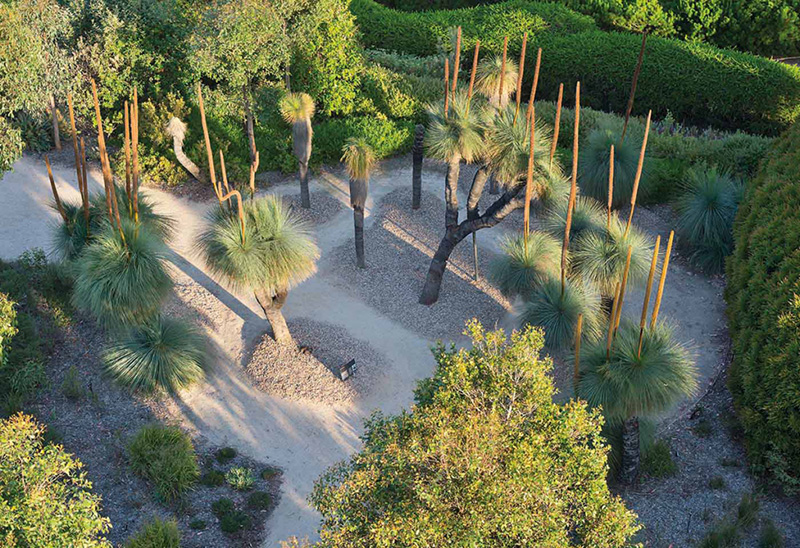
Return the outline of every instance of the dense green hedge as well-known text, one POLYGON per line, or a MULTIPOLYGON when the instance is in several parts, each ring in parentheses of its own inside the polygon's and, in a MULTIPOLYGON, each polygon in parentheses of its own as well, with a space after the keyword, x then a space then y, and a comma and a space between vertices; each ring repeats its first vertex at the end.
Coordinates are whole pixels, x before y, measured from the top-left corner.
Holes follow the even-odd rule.
MULTIPOLYGON (((420 55, 436 55, 442 40, 448 38, 450 27, 461 24, 463 30, 465 50, 479 38, 484 52, 499 50, 504 34, 510 35, 510 55, 518 55, 523 29, 532 32, 527 64, 532 67, 538 46, 544 48, 539 97, 554 99, 560 82, 565 82, 567 104, 572 100, 575 80, 581 80, 583 104, 602 110, 623 112, 627 103, 631 79, 641 41, 637 35, 593 30, 591 21, 554 4, 518 0, 463 10, 404 13, 383 7, 371 0, 354 0, 351 4, 367 46, 420 55)), ((800 115, 800 69, 748 54, 725 50, 702 44, 652 37, 649 43, 638 87, 634 113, 645 114, 650 108, 658 118, 671 112, 676 119, 698 125, 776 135, 800 115)), ((529 70, 526 74, 528 90, 533 71, 529 70)))
POLYGON ((734 230, 735 250, 728 263, 728 284, 726 295, 734 355, 729 381, 737 409, 746 434, 747 444, 753 462, 758 469, 769 470, 788 487, 800 488, 800 368, 797 363, 800 352, 800 215, 800 172, 796 169, 800 162, 800 124, 796 124, 774 143, 756 178, 751 181, 739 211, 734 230))

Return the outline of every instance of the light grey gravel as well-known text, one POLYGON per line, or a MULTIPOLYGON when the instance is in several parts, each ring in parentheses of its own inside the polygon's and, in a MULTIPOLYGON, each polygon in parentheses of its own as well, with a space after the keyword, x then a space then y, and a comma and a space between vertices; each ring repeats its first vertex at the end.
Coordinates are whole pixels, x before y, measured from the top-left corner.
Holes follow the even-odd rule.
POLYGON ((473 279, 471 238, 466 238, 455 250, 443 279, 439 301, 430 307, 418 304, 419 295, 424 283, 430 260, 444 232, 444 203, 438 196, 423 191, 421 209, 411 210, 407 190, 399 189, 384 196, 365 230, 365 250, 367 269, 356 268, 353 239, 331 251, 327 258, 332 282, 352 292, 354 296, 410 329, 432 340, 440 339, 449 342, 462 333, 467 320, 476 317, 487 327, 500 323, 511 304, 483 277, 493 256, 490 250, 483 248, 479 249, 479 270, 482 274, 478 282, 473 279))
POLYGON ((313 226, 318 226, 329 221, 338 213, 345 208, 345 204, 332 196, 327 192, 312 192, 310 196, 311 208, 307 209, 300 207, 300 195, 285 196, 284 200, 291 205, 294 212, 299 218, 313 226))
POLYGON ((355 339, 343 328, 307 319, 299 319, 289 322, 289 328, 300 350, 277 344, 269 335, 265 335, 256 347, 245 368, 248 374, 259 389, 276 396, 294 400, 311 400, 317 402, 331 404, 353 401, 367 393, 381 372, 381 366, 387 359, 365 342, 355 339), (338 376, 339 366, 351 360, 356 359, 356 370, 352 377, 343 382, 338 376))

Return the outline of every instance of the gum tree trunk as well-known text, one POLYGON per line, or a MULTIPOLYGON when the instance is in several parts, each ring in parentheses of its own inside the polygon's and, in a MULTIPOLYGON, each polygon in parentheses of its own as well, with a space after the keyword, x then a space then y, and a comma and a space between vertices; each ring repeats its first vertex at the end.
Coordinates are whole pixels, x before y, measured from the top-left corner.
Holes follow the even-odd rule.
POLYGON ((295 346, 293 339, 281 310, 289 293, 285 291, 272 296, 265 290, 258 290, 254 292, 257 301, 261 307, 272 329, 274 338, 279 344, 290 346, 295 346))
POLYGON ((422 168, 424 148, 423 149, 424 142, 425 126, 419 123, 415 129, 415 134, 414 143, 412 149, 413 164, 412 171, 412 209, 419 209, 421 204, 422 168))
POLYGON ((639 473, 640 459, 640 448, 639 421, 638 417, 632 417, 623 422, 622 429, 622 461, 620 473, 620 480, 623 484, 630 485, 634 483, 639 473))

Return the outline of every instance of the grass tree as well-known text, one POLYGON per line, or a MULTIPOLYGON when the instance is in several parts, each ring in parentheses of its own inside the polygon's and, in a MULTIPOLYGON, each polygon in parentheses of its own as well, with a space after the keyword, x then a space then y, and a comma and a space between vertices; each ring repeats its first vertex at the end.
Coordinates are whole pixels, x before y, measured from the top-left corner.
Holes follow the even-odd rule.
POLYGON ((293 152, 299 164, 299 169, 301 192, 301 204, 303 208, 310 208, 310 198, 308 180, 308 165, 312 150, 312 143, 313 133, 311 121, 315 111, 314 101, 308 94, 300 92, 289 92, 282 97, 279 104, 280 111, 285 121, 292 124, 293 146, 293 152))
POLYGON ((281 344, 295 345, 281 311, 291 289, 315 273, 319 250, 306 225, 297 218, 279 197, 268 196, 243 203, 239 194, 238 214, 233 214, 225 207, 214 208, 210 216, 210 224, 199 237, 199 247, 210 270, 236 288, 252 290, 271 327, 276 341, 281 344))
POLYGON ((509 101, 517 86, 518 66, 514 60, 508 59, 503 55, 489 56, 478 64, 475 82, 475 90, 488 99, 490 105, 495 108, 504 108, 508 105, 509 101))
POLYGON ((354 211, 355 243, 358 268, 365 268, 364 239, 364 212, 369 190, 369 179, 376 162, 376 157, 374 151, 365 138, 350 137, 343 148, 342 160, 345 164, 349 175, 349 188, 351 205, 354 211))
POLYGON ((498 287, 503 294, 508 297, 526 297, 535 289, 546 283, 549 279, 558 277, 561 251, 559 242, 548 234, 541 232, 531 232, 526 239, 522 234, 508 237, 501 244, 503 253, 491 262, 490 278, 498 287))
MULTIPOLYGON (((608 129, 596 129, 591 132, 586 141, 586 146, 582 147, 579 163, 581 192, 585 195, 596 199, 604 204, 607 202, 609 189, 608 180, 610 166, 611 150, 613 145, 614 165, 613 170, 612 207, 616 208, 628 202, 631 197, 637 176, 638 160, 640 152, 640 145, 630 138, 620 142, 619 135, 608 129)), ((641 177, 646 180, 648 172, 648 164, 646 160, 642 167, 641 177)))
MULTIPOLYGON (((594 199, 583 196, 577 196, 572 213, 570 233, 570 242, 573 243, 583 232, 605 232, 606 214, 601 205, 594 199)), ((569 203, 565 200, 561 200, 546 210, 541 220, 542 229, 562 241, 564 237, 569 203)))

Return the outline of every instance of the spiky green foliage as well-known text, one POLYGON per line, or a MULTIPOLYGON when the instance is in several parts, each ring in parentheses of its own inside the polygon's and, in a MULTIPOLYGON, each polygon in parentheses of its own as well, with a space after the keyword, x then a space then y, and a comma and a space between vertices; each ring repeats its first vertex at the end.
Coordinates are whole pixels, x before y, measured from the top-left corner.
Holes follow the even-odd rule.
POLYGON ((362 137, 349 137, 345 143, 341 160, 344 163, 350 178, 358 180, 369 180, 370 175, 375 165, 377 159, 373 149, 366 138, 362 137))
MULTIPOLYGON (((584 232, 604 233, 606 229, 607 216, 602 206, 593 198, 582 196, 578 196, 574 205, 570 231, 570 242, 574 241, 584 232)), ((568 200, 564 200, 548 208, 541 220, 542 229, 563 242, 568 210, 568 200)))
POLYGON ((169 502, 177 500, 196 483, 199 477, 199 467, 191 438, 177 427, 165 426, 158 424, 150 424, 142 427, 136 434, 128 447, 128 457, 132 470, 153 483, 157 494, 163 500, 169 502))
POLYGON ((621 283, 627 258, 628 246, 632 247, 631 260, 627 284, 628 289, 642 284, 647 278, 652 258, 652 248, 648 237, 632 226, 626 237, 625 226, 617 217, 612 217, 610 230, 601 232, 585 231, 576 240, 572 250, 572 270, 577 276, 596 285, 603 296, 613 296, 616 283, 621 283))
MULTIPOLYGON (((610 147, 614 144, 615 152, 613 196, 612 206, 617 207, 630 202, 633 187, 638 164, 641 142, 634 139, 629 135, 624 142, 620 142, 619 135, 610 130, 598 129, 591 132, 586 140, 581 145, 579 160, 579 183, 583 194, 593 197, 605 204, 608 198, 608 183, 610 152, 610 147)), ((648 168, 649 163, 646 156, 640 183, 640 193, 644 189, 647 180, 648 168)))
POLYGON ((109 225, 94 238, 75 262, 75 280, 72 299, 76 307, 90 313, 105 327, 114 329, 142 324, 157 314, 172 285, 166 264, 166 248, 161 239, 148 230, 147 226, 143 225, 137 229, 128 221, 123 221, 124 244, 118 231, 109 225))
POLYGON ((206 352, 204 336, 192 325, 180 320, 162 317, 131 330, 114 340, 104 353, 103 358, 106 370, 117 382, 133 390, 149 392, 159 389, 173 392, 203 378, 206 352))
POLYGON ((514 92, 517 86, 518 70, 517 63, 513 59, 507 58, 503 80, 503 93, 501 98, 500 93, 500 80, 503 73, 502 66, 502 55, 493 55, 480 61, 476 70, 475 90, 483 95, 490 100, 494 107, 504 106, 508 99, 514 92))
POLYGON ((315 273, 319 250, 308 228, 279 197, 272 195, 246 202, 244 208, 245 220, 244 243, 239 218, 220 208, 213 208, 209 225, 200 236, 197 244, 211 272, 224 278, 236 288, 263 289, 275 292, 290 289, 315 273))
POLYGON ((448 113, 445 117, 443 101, 428 106, 429 123, 425 135, 425 146, 427 155, 432 158, 447 162, 457 157, 471 163, 482 156, 484 147, 483 107, 479 101, 473 99, 470 105, 465 94, 460 92, 450 99, 448 113))
POLYGON ((167 521, 163 521, 156 516, 152 521, 143 526, 141 530, 137 532, 135 536, 128 541, 125 546, 127 548, 179 548, 181 535, 177 523, 173 520, 167 521))
POLYGON ((625 318, 619 328, 611 349, 610 358, 607 357, 605 340, 587 344, 582 347, 580 363, 581 368, 577 395, 594 407, 602 407, 604 415, 611 421, 620 422, 632 417, 651 417, 664 413, 682 399, 694 393, 698 385, 695 363, 689 350, 675 339, 673 329, 663 322, 657 323, 653 329, 645 328, 640 356, 638 352, 640 328, 638 324, 625 318))
POLYGON ((725 259, 733 250, 733 223, 744 188, 744 184, 726 172, 715 168, 695 167, 687 170, 682 186, 682 193, 676 202, 675 207, 678 217, 677 227, 679 236, 691 249, 689 257, 693 264, 710 273, 718 273, 724 269, 725 259))
POLYGON ((307 93, 299 92, 288 92, 279 101, 279 109, 282 116, 286 122, 292 124, 313 118, 315 111, 315 105, 313 99, 307 93))
POLYGON ((563 348, 571 344, 574 340, 578 316, 583 313, 582 333, 586 339, 593 340, 600 336, 603 316, 599 294, 589 285, 567 280, 562 294, 560 278, 552 278, 529 293, 519 316, 521 324, 542 327, 545 333, 545 344, 551 348, 563 348))
POLYGON ((533 290, 552 278, 558 277, 560 269, 561 244, 548 234, 540 232, 533 232, 528 235, 527 241, 521 234, 508 237, 501 244, 503 253, 491 262, 490 277, 504 295, 509 297, 520 296, 526 297, 533 290))
MULTIPOLYGON (((67 217, 66 224, 61 217, 52 225, 51 250, 54 256, 60 261, 69 262, 73 261, 80 255, 87 243, 87 225, 82 206, 67 202, 61 202, 67 217)), ((89 226, 91 231, 93 223, 90 216, 89 226)), ((52 202, 51 207, 55 209, 56 205, 52 202)))
MULTIPOLYGON (((496 116, 486 116, 486 157, 496 178, 503 186, 508 187, 527 175, 530 147, 530 126, 526 123, 527 115, 527 108, 521 108, 515 124, 514 119, 515 109, 513 105, 499 111, 496 116)), ((554 162, 551 169, 549 158, 552 132, 551 128, 542 122, 537 122, 535 130, 534 155, 534 196, 545 195, 552 191, 559 192, 563 175, 558 162, 554 162)))

